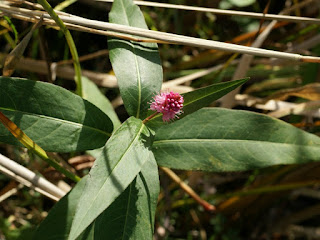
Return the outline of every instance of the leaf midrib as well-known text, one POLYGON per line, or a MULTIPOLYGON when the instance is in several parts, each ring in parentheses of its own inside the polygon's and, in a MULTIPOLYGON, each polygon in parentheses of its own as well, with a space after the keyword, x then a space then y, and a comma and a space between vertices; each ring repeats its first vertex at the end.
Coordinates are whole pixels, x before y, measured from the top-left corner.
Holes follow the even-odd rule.
POLYGON ((152 146, 157 145, 172 143, 177 143, 181 142, 192 143, 199 142, 197 143, 206 142, 218 143, 221 142, 241 142, 260 143, 258 144, 265 143, 272 144, 291 145, 297 146, 314 147, 320 147, 320 145, 314 144, 315 145, 310 145, 289 143, 273 142, 269 141, 251 140, 231 139, 169 139, 165 140, 155 140, 152 146))
MULTIPOLYGON (((126 154, 132 146, 133 144, 136 140, 146 125, 142 124, 139 130, 136 135, 127 148, 121 156, 116 164, 112 169, 110 173, 102 185, 98 192, 95 196, 94 200, 91 202, 93 203, 95 202, 107 180, 109 179, 113 172, 121 161, 122 159, 126 154)), ((80 223, 79 225, 80 227, 84 219, 86 219, 86 217, 89 211, 93 204, 91 204, 90 208, 87 208, 87 212, 83 215, 84 217, 82 218, 80 223)), ((79 234, 75 237, 77 237, 81 234, 79 234)), ((77 230, 79 229, 78 227, 77 230)))
MULTIPOLYGON (((193 100, 187 103, 186 106, 190 105, 190 104, 201 100, 209 96, 210 95, 214 94, 212 93, 217 93, 229 88, 234 87, 234 86, 239 84, 239 82, 237 82, 233 84, 228 86, 229 87, 224 88, 214 92, 212 92, 206 95, 201 95, 204 97, 200 98, 199 98, 195 100, 193 100)), ((198 90, 200 90, 199 88, 198 90)))
MULTIPOLYGON (((137 109, 136 118, 139 118, 141 105, 141 76, 138 62, 137 57, 136 50, 134 44, 132 44, 133 53, 135 62, 135 65, 137 70, 138 86, 138 104, 137 109)), ((124 5, 122 0, 121 1, 121 6, 124 12, 125 18, 126 21, 128 26, 131 26, 129 19, 127 15, 126 9, 124 5)))
POLYGON ((132 187, 133 187, 131 182, 130 187, 130 189, 128 198, 127 207, 125 218, 125 221, 123 229, 124 229, 123 231, 122 240, 124 240, 125 234, 125 230, 127 227, 127 223, 129 212, 130 205, 131 199, 131 195, 132 187))
POLYGON ((0 107, 0 110, 2 110, 16 113, 20 113, 24 115, 28 115, 37 117, 50 120, 51 121, 61 122, 67 124, 77 126, 81 128, 86 128, 94 131, 99 132, 109 137, 111 136, 111 133, 106 132, 99 129, 95 128, 79 123, 70 121, 71 120, 66 120, 53 117, 45 115, 38 114, 27 112, 26 112, 19 110, 6 108, 0 107))

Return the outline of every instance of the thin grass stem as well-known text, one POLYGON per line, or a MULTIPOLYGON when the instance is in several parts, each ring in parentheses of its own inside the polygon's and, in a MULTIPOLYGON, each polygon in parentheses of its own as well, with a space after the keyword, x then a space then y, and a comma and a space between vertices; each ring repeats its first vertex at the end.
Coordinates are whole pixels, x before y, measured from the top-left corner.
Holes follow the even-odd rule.
MULTIPOLYGON (((191 6, 174 4, 163 3, 144 1, 134 1, 135 4, 142 6, 158 7, 163 8, 194 11, 202 12, 206 12, 221 15, 238 16, 254 18, 258 19, 282 21, 302 23, 316 24, 320 25, 320 19, 304 17, 291 16, 287 15, 283 15, 269 14, 249 12, 243 11, 227 10, 211 8, 191 6)), ((305 1, 297 6, 300 7, 306 5, 313 2, 315 0, 308 0, 310 1, 305 1)), ((114 0, 94 0, 100 2, 107 2, 111 3, 114 0)))
MULTIPOLYGON (((116 32, 158 40, 170 43, 171 44, 176 44, 217 50, 251 55, 264 57, 284 59, 295 61, 302 61, 306 62, 309 61, 320 63, 320 57, 303 56, 299 54, 287 53, 263 49, 238 45, 234 44, 215 41, 169 33, 144 29, 117 24, 87 19, 69 14, 60 15, 60 19, 66 23, 102 30, 116 32)), ((17 8, 0 4, 0 10, 8 13, 13 17, 26 17, 23 19, 30 21, 34 21, 40 17, 40 15, 44 15, 44 24, 52 24, 50 15, 25 9, 17 8)))
POLYGON ((216 209, 215 206, 212 205, 203 199, 188 185, 181 180, 179 176, 174 173, 171 169, 164 167, 160 167, 160 169, 164 171, 172 180, 178 184, 181 189, 182 189, 198 203, 202 206, 203 206, 205 210, 209 211, 213 211, 216 209))
POLYGON ((77 87, 76 91, 79 96, 83 96, 82 91, 81 72, 81 68, 77 51, 76 47, 71 34, 67 28, 48 2, 45 0, 38 0, 38 3, 41 4, 44 9, 49 13, 51 17, 56 23, 58 25, 65 36, 72 56, 75 70, 75 75, 76 73, 75 79, 77 86, 77 87))

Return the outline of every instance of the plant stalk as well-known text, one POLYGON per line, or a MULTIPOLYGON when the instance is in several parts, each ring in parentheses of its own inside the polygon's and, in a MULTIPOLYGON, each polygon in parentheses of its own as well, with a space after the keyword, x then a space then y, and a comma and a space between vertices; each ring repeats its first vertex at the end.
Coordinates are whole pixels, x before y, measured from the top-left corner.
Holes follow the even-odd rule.
POLYGON ((42 5, 42 6, 56 23, 58 25, 65 36, 67 42, 73 59, 73 62, 75 70, 75 75, 76 73, 75 79, 77 86, 76 92, 79 96, 83 96, 82 89, 81 72, 81 68, 77 50, 74 41, 70 32, 67 28, 63 22, 56 13, 51 6, 46 0, 38 0, 38 3, 42 5))
MULTIPOLYGON (((320 20, 316 18, 312 18, 296 16, 285 15, 279 14, 275 14, 261 13, 241 11, 229 10, 201 7, 192 6, 176 4, 161 3, 148 1, 133 1, 136 5, 153 7, 173 9, 192 11, 200 12, 204 12, 222 15, 237 16, 255 18, 255 19, 274 20, 291 22, 304 23, 313 23, 320 24, 320 20)), ((315 1, 313 0, 308 0, 302 2, 297 5, 299 7, 302 7, 315 1)), ((113 0, 95 0, 98 2, 113 2, 113 0)), ((297 7, 294 7, 296 9, 297 7)))
POLYGON ((142 123, 144 124, 153 118, 160 113, 158 112, 156 112, 154 113, 143 120, 142 123))
POLYGON ((81 178, 74 174, 70 172, 61 166, 60 166, 58 162, 54 160, 49 158, 44 150, 32 140, 14 123, 9 119, 1 112, 0 113, 0 121, 11 133, 14 137, 28 149, 33 152, 55 169, 63 174, 67 177, 76 182, 80 181, 82 179, 81 178))
MULTIPOLYGON (((199 47, 209 49, 246 54, 265 57, 270 57, 298 61, 309 61, 320 63, 320 57, 305 56, 298 54, 280 52, 276 51, 257 48, 243 46, 234 44, 215 41, 179 35, 175 34, 156 31, 110 23, 87 19, 69 14, 67 15, 61 15, 60 18, 70 27, 80 26, 88 28, 93 28, 106 31, 109 31, 127 34, 168 42, 170 44, 177 44, 195 47, 199 47)), ((43 13, 4 5, 0 3, 0 10, 15 18, 22 19, 28 21, 34 21, 34 17, 42 15, 43 13)), ((50 21, 50 17, 48 14, 44 14, 45 24, 49 25, 53 25, 53 21, 50 21)), ((77 28, 79 31, 81 28, 77 28)))
POLYGON ((171 169, 164 167, 160 167, 161 171, 162 170, 175 182, 190 196, 197 202, 204 207, 204 209, 208 211, 212 211, 216 210, 216 207, 212 205, 203 199, 188 185, 181 180, 179 176, 174 173, 171 169))

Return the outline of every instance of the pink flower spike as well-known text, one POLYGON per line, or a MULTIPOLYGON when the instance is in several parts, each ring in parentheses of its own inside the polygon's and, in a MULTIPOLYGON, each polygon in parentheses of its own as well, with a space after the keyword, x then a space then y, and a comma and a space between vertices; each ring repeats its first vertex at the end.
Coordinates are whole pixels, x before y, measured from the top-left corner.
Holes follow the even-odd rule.
POLYGON ((165 92, 167 93, 162 93, 158 95, 157 95, 153 98, 154 100, 155 101, 151 102, 150 109, 154 111, 156 111, 163 114, 163 118, 162 116, 163 121, 169 121, 173 119, 179 115, 184 111, 180 110, 182 109, 184 100, 182 96, 178 93, 170 92, 165 92))

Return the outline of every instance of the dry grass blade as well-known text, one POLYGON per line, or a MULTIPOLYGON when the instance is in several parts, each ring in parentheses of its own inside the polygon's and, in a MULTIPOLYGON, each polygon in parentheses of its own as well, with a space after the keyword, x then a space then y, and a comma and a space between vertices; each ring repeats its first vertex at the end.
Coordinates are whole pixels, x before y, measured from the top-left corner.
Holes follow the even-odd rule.
POLYGON ((304 86, 296 88, 290 89, 281 90, 269 96, 266 100, 274 99, 279 100, 285 100, 291 96, 294 96, 299 97, 313 101, 319 101, 320 99, 320 83, 311 83, 313 84, 308 84, 304 86))
MULTIPOLYGON (((239 79, 245 77, 248 70, 253 59, 253 55, 244 54, 241 58, 238 66, 237 67, 236 71, 233 76, 232 79, 233 80, 239 79)), ((257 48, 261 46, 277 22, 275 20, 268 24, 268 25, 264 30, 257 38, 253 43, 252 46, 253 47, 257 48)), ((221 100, 221 107, 230 108, 232 108, 235 104, 235 98, 234 100, 235 95, 239 93, 240 89, 238 88, 237 88, 223 97, 221 100)))
POLYGON ((23 39, 10 53, 6 58, 3 69, 3 76, 11 76, 14 71, 16 66, 23 54, 31 38, 34 31, 41 26, 43 18, 41 17, 39 21, 34 25, 30 31, 23 39))
MULTIPOLYGON (((66 23, 102 30, 117 32, 163 41, 173 44, 178 44, 183 45, 217 50, 258 56, 284 59, 296 61, 313 62, 320 62, 320 57, 303 56, 299 54, 286 53, 275 51, 243 46, 227 43, 191 37, 175 34, 149 30, 105 22, 88 19, 72 15, 64 15, 59 16, 61 20, 66 23)), ((16 8, 2 4, 0 4, 0 10, 8 14, 13 17, 20 18, 22 17, 24 20, 33 21, 43 14, 43 13, 20 8, 16 8)), ((48 14, 44 14, 45 24, 54 24, 51 18, 48 14)))
MULTIPOLYGON (((141 6, 145 6, 165 8, 173 9, 186 10, 202 12, 206 12, 216 14, 222 15, 237 16, 249 17, 258 19, 271 20, 283 21, 292 22, 302 22, 312 24, 320 24, 320 19, 304 17, 300 17, 285 15, 268 14, 260 13, 248 12, 242 11, 226 10, 211 8, 199 7, 182 5, 162 3, 145 1, 134 1, 134 3, 141 6)), ((299 7, 312 3, 315 0, 308 0, 310 1, 305 1, 299 4, 299 7)), ((113 2, 113 0, 94 0, 100 2, 113 2)))
MULTIPOLYGON (((294 52, 299 53, 306 52, 306 50, 308 50, 318 45, 320 41, 320 34, 314 36, 309 39, 307 39, 300 43, 289 47, 286 52, 294 52)), ((283 60, 279 59, 273 59, 272 62, 273 65, 279 65, 283 63, 283 60)))
MULTIPOLYGON (((232 78, 232 80, 240 79, 245 77, 248 70, 249 70, 251 63, 253 60, 253 55, 249 55, 245 54, 241 58, 238 66, 232 78)), ((259 48, 267 38, 272 30, 276 26, 277 22, 277 20, 273 20, 272 22, 268 24, 268 25, 258 36, 252 44, 252 47, 259 48)), ((234 107, 235 105, 235 95, 239 93, 240 89, 239 87, 222 98, 221 101, 222 102, 221 107, 230 108, 234 107)), ((298 4, 293 7, 286 9, 280 13, 289 13, 294 10, 301 6, 298 4)), ((258 30, 257 35, 260 31, 261 27, 261 21, 260 23, 259 32, 258 30)), ((270 0, 265 10, 267 10, 269 6, 270 0)))
MULTIPOLYGON (((81 62, 91 60, 99 57, 104 56, 109 54, 109 50, 105 49, 104 50, 100 50, 96 52, 82 56, 79 57, 79 61, 81 62)), ((73 60, 71 59, 67 59, 69 60, 64 60, 57 62, 57 65, 72 64, 73 62, 73 60)))
MULTIPOLYGON (((0 195, 0 203, 7 199, 8 198, 15 194, 22 188, 23 188, 23 186, 22 184, 18 184, 14 181, 11 181, 5 188, 1 190, 0 195), (8 188, 10 189, 7 189, 8 188)), ((1 166, 0 168, 1 170, 1 166)))
POLYGON ((273 117, 279 117, 287 115, 293 113, 299 115, 303 115, 315 117, 319 118, 320 114, 319 103, 315 102, 305 103, 301 104, 297 104, 283 101, 273 100, 269 100, 265 104, 263 99, 253 97, 243 94, 237 94, 235 97, 236 103, 239 105, 270 111, 277 111, 272 114, 270 113, 273 117), (311 104, 317 104, 312 106, 311 105, 311 104))
POLYGON ((314 112, 315 114, 319 113, 320 103, 320 101, 314 101, 310 102, 297 104, 295 106, 289 107, 274 111, 275 112, 271 112, 267 115, 277 118, 280 118, 290 114, 301 115, 314 116, 314 112))
POLYGON ((58 200, 66 194, 66 192, 65 192, 42 177, 37 175, 28 169, 24 167, 12 160, 0 154, 0 171, 5 174, 19 182, 29 187, 33 188, 37 191, 55 200, 58 200))
MULTIPOLYGON (((170 88, 177 86, 196 79, 199 78, 203 77, 213 72, 218 71, 224 68, 224 64, 221 64, 210 68, 193 73, 188 75, 171 80, 163 83, 163 89, 170 88)), ((238 63, 238 60, 235 60, 230 63, 232 64, 234 64, 238 63)))
POLYGON ((269 110, 274 110, 267 115, 277 118, 280 118, 290 114, 303 115, 318 117, 319 116, 320 98, 320 83, 313 83, 300 87, 291 89, 287 89, 279 91, 273 94, 265 99, 259 99, 260 106, 265 106, 270 105, 271 102, 278 102, 278 109, 266 109, 269 110), (299 103, 301 104, 289 103, 279 105, 279 103, 286 103, 282 101, 292 96, 299 97, 310 100, 313 102, 299 103))
MULTIPOLYGON (((99 72, 95 72, 87 70, 82 70, 82 75, 87 77, 98 85, 104 87, 108 87, 112 88, 117 87, 117 81, 115 76, 113 75, 99 72)), ((42 60, 36 60, 29 58, 21 58, 19 62, 17 63, 16 68, 17 69, 41 74, 46 75, 48 74, 48 70, 46 66, 46 62, 42 60)), ((53 75, 60 77, 65 79, 74 81, 74 69, 70 66, 63 66, 56 63, 51 63, 51 70, 53 71, 53 75)), ((0 62, 2 62, 6 55, 0 52, 0 62)))

